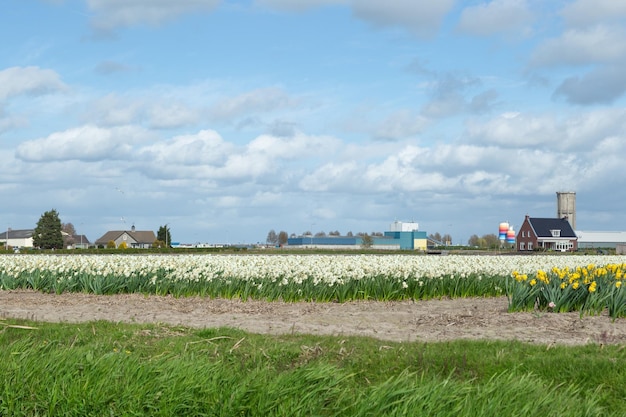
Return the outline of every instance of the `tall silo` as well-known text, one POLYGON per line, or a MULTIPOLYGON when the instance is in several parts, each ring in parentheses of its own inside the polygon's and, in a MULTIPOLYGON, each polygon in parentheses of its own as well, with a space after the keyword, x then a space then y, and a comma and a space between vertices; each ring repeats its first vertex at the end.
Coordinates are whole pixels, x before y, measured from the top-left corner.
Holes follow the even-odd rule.
POLYGON ((557 217, 560 218, 567 217, 572 228, 576 231, 576 193, 571 191, 566 192, 557 192, 557 217))

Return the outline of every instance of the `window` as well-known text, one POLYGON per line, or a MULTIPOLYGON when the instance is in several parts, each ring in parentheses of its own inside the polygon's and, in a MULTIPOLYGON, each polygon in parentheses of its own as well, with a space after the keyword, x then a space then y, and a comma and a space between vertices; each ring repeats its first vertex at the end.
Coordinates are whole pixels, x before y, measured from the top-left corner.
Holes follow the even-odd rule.
POLYGON ((554 230, 550 230, 550 231, 552 235, 552 237, 560 237, 560 230, 558 229, 552 229, 554 230))
POLYGON ((525 244, 524 242, 520 242, 519 246, 519 250, 521 251, 525 250, 525 244))
POLYGON ((533 244, 532 242, 528 242, 528 249, 529 251, 533 250, 533 244))

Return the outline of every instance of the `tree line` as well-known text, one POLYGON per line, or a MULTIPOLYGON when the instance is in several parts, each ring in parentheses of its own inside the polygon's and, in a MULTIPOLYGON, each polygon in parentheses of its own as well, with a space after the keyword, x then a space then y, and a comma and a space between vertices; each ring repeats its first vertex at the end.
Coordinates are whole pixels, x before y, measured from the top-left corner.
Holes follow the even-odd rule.
POLYGON ((481 237, 475 234, 470 237, 468 241, 468 245, 471 246, 480 248, 485 249, 494 249, 499 247, 501 243, 497 235, 495 234, 486 234, 481 237))
MULTIPOLYGON (((285 231, 277 232, 273 229, 268 232, 266 239, 266 243, 272 245, 283 245, 287 244, 288 238, 294 238, 299 237, 294 233, 289 234, 285 231)), ((342 236, 340 232, 336 230, 327 233, 323 231, 319 231, 314 234, 308 230, 299 235, 299 236, 322 237, 330 236, 335 237, 342 236)), ((352 237, 357 236, 361 237, 384 236, 383 232, 373 232, 369 234, 365 232, 359 232, 355 234, 351 231, 348 231, 345 236, 348 237, 352 237)))

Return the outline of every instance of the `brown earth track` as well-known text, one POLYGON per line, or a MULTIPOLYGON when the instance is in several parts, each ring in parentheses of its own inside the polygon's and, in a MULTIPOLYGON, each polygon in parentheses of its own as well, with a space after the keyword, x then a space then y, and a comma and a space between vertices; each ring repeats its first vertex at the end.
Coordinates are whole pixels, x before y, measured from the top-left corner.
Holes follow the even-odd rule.
POLYGON ((611 320, 607 315, 581 317, 578 313, 550 313, 540 312, 508 313, 506 297, 394 302, 309 303, 303 302, 294 303, 213 299, 196 297, 182 298, 151 296, 136 294, 105 296, 77 293, 56 295, 30 291, 0 291, 0 318, 19 318, 37 321, 74 323, 101 320, 130 323, 159 323, 199 328, 218 327, 232 327, 263 334, 278 334, 301 333, 323 335, 366 336, 389 341, 427 342, 465 339, 516 340, 545 345, 619 344, 626 343, 626 319, 611 320))

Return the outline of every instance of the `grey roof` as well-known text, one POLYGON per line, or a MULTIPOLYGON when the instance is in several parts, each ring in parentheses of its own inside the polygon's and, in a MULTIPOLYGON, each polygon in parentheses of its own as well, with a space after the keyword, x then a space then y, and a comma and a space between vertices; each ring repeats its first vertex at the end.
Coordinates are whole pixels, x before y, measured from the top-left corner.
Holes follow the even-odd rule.
MULTIPOLYGON (((8 239, 25 239, 33 237, 34 229, 23 229, 17 230, 9 229, 8 232, 8 239)), ((6 239, 7 235, 7 231, 3 231, 5 232, 0 233, 0 239, 6 239)))
POLYGON ((626 231, 575 231, 578 237, 578 241, 582 243, 586 243, 588 242, 592 243, 596 242, 609 243, 626 243, 626 231))
POLYGON ((71 235, 71 239, 76 243, 89 244, 90 244, 89 240, 88 239, 85 235, 71 235))
POLYGON ((123 231, 108 231, 101 237, 95 241, 95 244, 106 244, 110 241, 115 241, 124 234, 128 235, 138 243, 143 244, 153 244, 156 239, 156 236, 153 231, 123 231))
POLYGON ((528 218, 529 222, 537 237, 544 237, 548 238, 552 236, 551 230, 560 230, 560 238, 572 238, 576 240, 577 236, 568 220, 565 218, 528 218))

